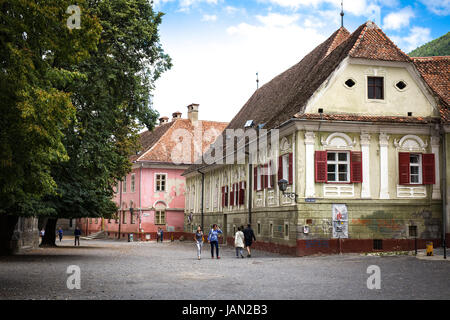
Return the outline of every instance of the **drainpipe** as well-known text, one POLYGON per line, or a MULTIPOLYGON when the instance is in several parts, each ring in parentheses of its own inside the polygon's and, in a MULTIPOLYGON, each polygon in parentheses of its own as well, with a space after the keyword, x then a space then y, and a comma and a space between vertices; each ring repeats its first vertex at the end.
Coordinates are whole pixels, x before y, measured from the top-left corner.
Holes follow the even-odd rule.
POLYGON ((138 234, 141 234, 141 241, 143 240, 142 227, 142 218, 141 220, 142 214, 141 197, 142 179, 142 172, 143 164, 142 162, 140 167, 139 182, 139 221, 138 234))
POLYGON ((118 239, 120 239, 121 223, 122 207, 122 181, 120 181, 119 184, 120 194, 119 200, 120 202, 119 213, 118 220, 119 218, 118 235, 118 239))
POLYGON ((446 157, 447 159, 446 148, 446 134, 444 129, 442 125, 442 130, 443 140, 442 138, 443 144, 443 171, 442 169, 443 175, 443 239, 444 255, 444 259, 447 259, 446 250, 446 227, 447 221, 446 217, 447 195, 447 181, 446 183, 447 168, 446 157))
POLYGON ((199 169, 196 171, 202 175, 202 180, 201 197, 201 227, 203 231, 204 229, 204 183, 205 173, 200 171, 200 169, 199 169))
POLYGON ((253 174, 253 167, 249 157, 249 184, 248 188, 249 192, 248 203, 248 214, 249 224, 253 223, 252 222, 252 203, 253 181, 252 182, 253 174))

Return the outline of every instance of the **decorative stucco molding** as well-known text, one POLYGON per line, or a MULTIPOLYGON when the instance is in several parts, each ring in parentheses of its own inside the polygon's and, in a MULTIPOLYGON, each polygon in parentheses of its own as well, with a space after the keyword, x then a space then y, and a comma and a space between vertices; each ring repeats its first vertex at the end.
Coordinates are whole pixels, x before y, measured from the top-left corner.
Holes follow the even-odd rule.
POLYGON ((403 137, 398 141, 397 139, 394 139, 394 145, 397 149, 399 151, 410 151, 425 152, 428 146, 428 143, 423 141, 421 138, 415 135, 407 135, 403 137))
POLYGON ((343 133, 337 132, 330 135, 325 140, 322 136, 321 142, 323 146, 327 148, 340 149, 349 149, 353 148, 356 144, 356 138, 352 141, 350 137, 343 133))

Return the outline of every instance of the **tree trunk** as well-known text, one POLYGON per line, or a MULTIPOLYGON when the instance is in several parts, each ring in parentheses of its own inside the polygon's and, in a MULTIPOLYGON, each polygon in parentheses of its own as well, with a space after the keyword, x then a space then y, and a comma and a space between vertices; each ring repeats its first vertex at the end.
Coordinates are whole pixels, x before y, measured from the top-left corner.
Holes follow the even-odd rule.
POLYGON ((19 218, 18 216, 11 215, 8 215, 0 217, 0 255, 9 255, 13 254, 14 250, 11 244, 11 239, 15 228, 19 218))
POLYGON ((40 247, 56 247, 56 230, 57 218, 48 218, 45 228, 45 233, 41 243, 40 247))

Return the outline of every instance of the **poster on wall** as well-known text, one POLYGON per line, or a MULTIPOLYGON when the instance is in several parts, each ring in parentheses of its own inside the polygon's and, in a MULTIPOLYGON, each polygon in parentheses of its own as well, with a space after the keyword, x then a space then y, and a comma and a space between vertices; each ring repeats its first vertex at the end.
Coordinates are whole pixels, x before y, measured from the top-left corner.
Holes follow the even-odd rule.
POLYGON ((348 215, 347 206, 344 204, 333 204, 332 207, 333 230, 333 238, 344 238, 344 239, 348 238, 348 215))

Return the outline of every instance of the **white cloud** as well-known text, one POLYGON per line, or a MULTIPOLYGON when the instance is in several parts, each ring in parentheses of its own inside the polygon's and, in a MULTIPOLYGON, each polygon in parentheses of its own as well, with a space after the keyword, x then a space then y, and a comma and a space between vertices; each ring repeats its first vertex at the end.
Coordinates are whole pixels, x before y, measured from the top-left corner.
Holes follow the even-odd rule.
POLYGON ((208 119, 222 121, 230 121, 255 91, 256 87, 256 72, 259 72, 260 85, 262 85, 301 60, 304 56, 326 38, 316 28, 308 28, 301 26, 297 15, 285 15, 274 13, 269 14, 257 16, 255 23, 243 23, 231 26, 223 33, 215 31, 205 42, 205 34, 192 34, 188 37, 176 36, 171 41, 165 40, 165 49, 173 59, 174 66, 157 81, 154 96, 154 106, 161 114, 170 116, 174 111, 179 109, 186 115, 186 106, 191 103, 200 103, 200 119, 208 119))
POLYGON ((450 15, 450 0, 421 0, 421 1, 427 8, 427 9, 435 14, 443 16, 450 15))
POLYGON ((205 14, 204 16, 203 14, 202 21, 209 22, 213 22, 217 21, 217 16, 215 15, 211 15, 205 14))
MULTIPOLYGON (((310 7, 317 8, 321 5, 332 6, 336 8, 340 8, 341 2, 337 0, 258 0, 262 2, 274 4, 279 6, 296 10, 303 7, 310 7)), ((378 7, 378 1, 374 0, 354 0, 350 1, 344 1, 344 9, 345 13, 350 13, 354 15, 361 16, 365 16, 370 15, 374 6, 378 7)))
POLYGON ((394 36, 390 37, 393 41, 407 53, 428 42, 432 40, 431 35, 431 30, 428 28, 418 27, 416 26, 411 29, 410 35, 404 37, 394 36))
POLYGON ((410 23, 410 19, 414 17, 415 16, 414 12, 411 7, 406 7, 401 10, 396 12, 393 12, 389 14, 384 18, 383 23, 383 28, 387 30, 389 29, 398 30, 403 27, 407 27, 410 23))

